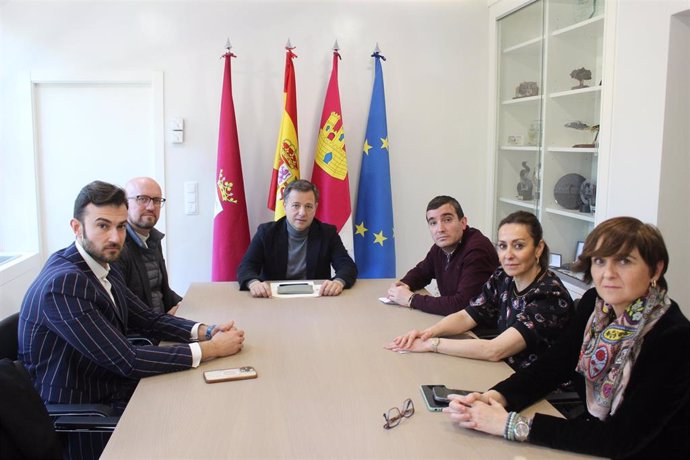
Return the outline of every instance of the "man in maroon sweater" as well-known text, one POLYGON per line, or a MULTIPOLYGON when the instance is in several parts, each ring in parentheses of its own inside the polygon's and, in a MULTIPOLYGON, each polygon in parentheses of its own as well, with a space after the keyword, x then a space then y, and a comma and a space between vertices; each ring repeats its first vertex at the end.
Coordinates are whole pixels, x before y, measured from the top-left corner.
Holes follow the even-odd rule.
POLYGON ((401 305, 435 314, 446 315, 465 309, 471 299, 480 293, 482 287, 499 265, 495 247, 480 231, 467 225, 467 218, 457 200, 448 196, 437 196, 430 201, 427 207, 426 218, 434 244, 427 256, 400 280, 393 283, 388 291, 388 298, 401 305), (440 293, 440 297, 417 294, 413 292, 426 286, 435 278, 440 293))

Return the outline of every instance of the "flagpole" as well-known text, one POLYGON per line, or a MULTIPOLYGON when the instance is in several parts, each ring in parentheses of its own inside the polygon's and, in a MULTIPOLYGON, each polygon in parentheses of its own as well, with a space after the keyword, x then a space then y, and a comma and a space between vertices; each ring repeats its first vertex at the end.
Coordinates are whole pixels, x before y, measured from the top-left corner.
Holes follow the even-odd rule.
POLYGON ((333 46, 333 54, 338 57, 338 60, 342 60, 342 57, 339 52, 341 48, 339 46, 337 39, 336 39, 333 46))
POLYGON ((232 46, 229 38, 227 38, 225 48, 225 52, 220 58, 222 59, 228 56, 233 57, 237 57, 231 52, 232 46))
POLYGON ((370 56, 376 58, 380 58, 384 61, 386 61, 386 59, 383 55, 379 54, 381 53, 378 42, 377 41, 373 54, 370 56))

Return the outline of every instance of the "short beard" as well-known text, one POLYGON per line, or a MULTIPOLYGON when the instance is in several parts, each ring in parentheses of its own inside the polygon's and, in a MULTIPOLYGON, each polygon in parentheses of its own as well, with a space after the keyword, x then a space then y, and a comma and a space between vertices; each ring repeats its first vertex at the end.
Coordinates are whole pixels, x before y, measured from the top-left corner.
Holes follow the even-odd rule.
POLYGON ((140 218, 137 222, 134 223, 134 227, 142 229, 150 230, 154 228, 158 220, 154 218, 152 223, 147 222, 140 218))
POLYGON ((102 254, 98 254, 92 242, 88 238, 86 232, 85 227, 81 227, 83 228, 82 235, 82 239, 81 243, 84 250, 95 260, 99 262, 108 264, 117 260, 121 253, 122 247, 119 247, 117 254, 112 257, 107 257, 102 254))

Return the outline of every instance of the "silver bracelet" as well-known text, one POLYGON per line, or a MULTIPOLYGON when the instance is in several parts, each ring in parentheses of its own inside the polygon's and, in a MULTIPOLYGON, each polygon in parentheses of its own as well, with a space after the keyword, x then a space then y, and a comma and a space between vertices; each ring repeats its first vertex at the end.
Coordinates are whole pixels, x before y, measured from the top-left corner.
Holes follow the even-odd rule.
POLYGON ((514 419, 517 414, 516 412, 510 412, 507 419, 505 424, 503 437, 508 440, 513 440, 512 437, 513 428, 512 430, 513 421, 514 419))
POLYGON ((417 295, 416 293, 412 293, 409 297, 407 302, 407 306, 410 308, 412 308, 412 307, 411 303, 413 298, 417 295))

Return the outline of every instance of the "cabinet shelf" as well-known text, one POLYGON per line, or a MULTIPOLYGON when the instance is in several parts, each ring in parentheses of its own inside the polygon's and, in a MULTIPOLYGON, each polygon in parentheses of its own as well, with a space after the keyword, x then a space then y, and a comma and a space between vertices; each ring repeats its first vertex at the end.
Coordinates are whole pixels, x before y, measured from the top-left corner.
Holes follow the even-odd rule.
POLYGON ((499 197, 500 202, 512 205, 529 209, 534 209, 536 206, 536 200, 521 200, 514 198, 503 197, 499 197))
POLYGON ((580 220, 593 223, 594 221, 594 215, 590 213, 582 213, 577 211, 573 211, 561 209, 550 207, 545 207, 545 212, 549 213, 580 220))
POLYGON ((539 95, 535 96, 531 96, 506 100, 502 101, 502 104, 506 105, 515 104, 525 104, 525 103, 541 101, 543 97, 542 95, 539 95))
POLYGON ((570 147, 550 146, 552 147, 547 147, 547 151, 553 153, 559 152, 560 153, 578 153, 587 154, 591 153, 598 154, 598 148, 576 148, 570 147))
POLYGON ((599 15, 594 17, 569 26, 558 29, 552 32, 551 36, 557 37, 557 36, 570 33, 570 32, 581 31, 597 26, 603 25, 604 15, 599 15))
POLYGON ((539 36, 539 37, 534 38, 518 44, 503 49, 502 53, 506 54, 520 52, 528 50, 533 47, 535 52, 540 52, 540 47, 534 45, 540 45, 544 37, 539 36))
POLYGON ((527 151, 532 152, 538 152, 540 147, 536 146, 520 146, 506 145, 502 145, 499 149, 506 151, 518 151, 523 152, 527 151))
POLYGON ((603 87, 600 86, 593 86, 589 87, 583 88, 550 93, 549 96, 552 98, 566 97, 589 93, 600 93, 603 87))

